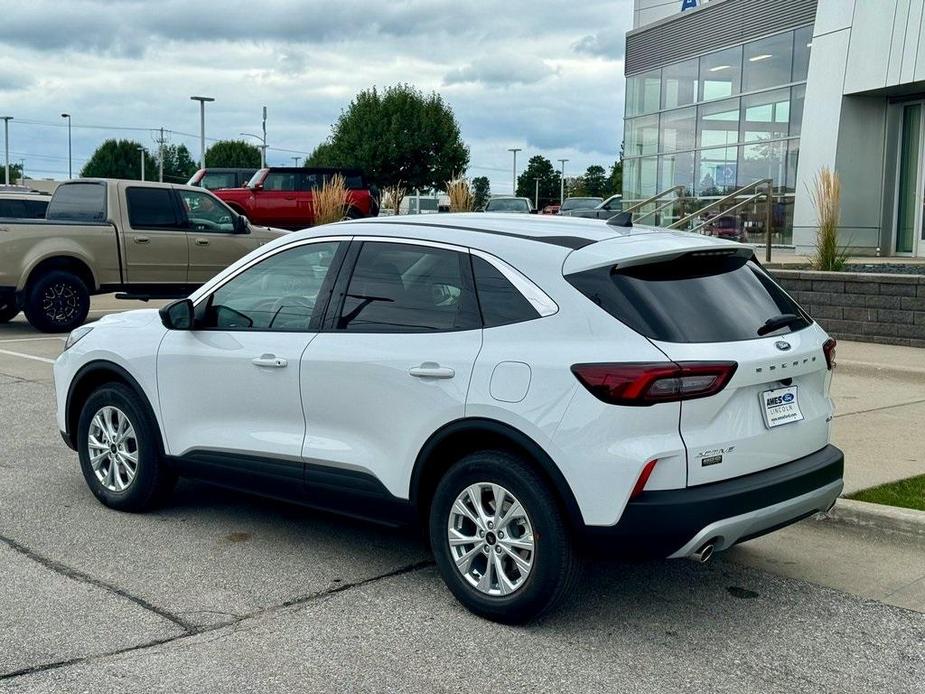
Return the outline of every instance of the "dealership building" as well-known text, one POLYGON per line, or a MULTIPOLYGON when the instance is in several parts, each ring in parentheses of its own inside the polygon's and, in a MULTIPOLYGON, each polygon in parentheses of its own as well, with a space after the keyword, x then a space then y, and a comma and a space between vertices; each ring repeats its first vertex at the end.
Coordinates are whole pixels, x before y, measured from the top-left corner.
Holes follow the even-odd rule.
MULTIPOLYGON (((774 200, 768 215, 776 244, 794 245, 799 252, 811 252, 815 236, 815 211, 809 191, 823 166, 836 170, 841 180, 841 238, 857 254, 925 257, 925 0, 634 0, 633 27, 626 37, 625 76, 624 205, 629 205, 677 186, 675 194, 685 198, 683 214, 759 181, 768 181, 774 200)), ((736 214, 747 219, 748 207, 736 214)), ((746 193, 769 190, 756 186, 746 193)))

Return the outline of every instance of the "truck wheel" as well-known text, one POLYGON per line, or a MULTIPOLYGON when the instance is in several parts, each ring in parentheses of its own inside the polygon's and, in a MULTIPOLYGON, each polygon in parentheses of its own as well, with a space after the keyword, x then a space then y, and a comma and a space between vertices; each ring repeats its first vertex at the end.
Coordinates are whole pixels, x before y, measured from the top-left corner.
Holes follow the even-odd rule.
POLYGON ((13 319, 19 312, 19 309, 16 303, 15 296, 11 295, 8 297, 4 297, 0 296, 0 324, 6 323, 13 319))
POLYGON ((553 490, 523 459, 502 451, 486 450, 467 455, 450 468, 436 488, 429 515, 429 532, 431 547, 438 569, 451 592, 469 610, 487 619, 510 624, 524 623, 550 609, 571 593, 579 574, 581 563, 553 490))
POLYGON ((359 219, 364 218, 363 214, 360 210, 352 206, 348 208, 345 218, 351 220, 359 219))
POLYGON ((55 270, 42 276, 30 286, 24 308, 26 317, 33 326, 43 332, 67 332, 81 325, 85 320, 89 312, 90 298, 89 290, 80 278, 68 272, 55 270))

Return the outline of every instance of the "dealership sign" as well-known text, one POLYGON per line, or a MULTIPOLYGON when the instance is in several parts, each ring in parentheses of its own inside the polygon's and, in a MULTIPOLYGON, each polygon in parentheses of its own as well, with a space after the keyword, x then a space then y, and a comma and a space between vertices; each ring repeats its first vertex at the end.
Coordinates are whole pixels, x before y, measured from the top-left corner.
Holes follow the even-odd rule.
POLYGON ((699 4, 698 0, 682 0, 682 4, 681 9, 682 12, 686 10, 695 9, 699 4))

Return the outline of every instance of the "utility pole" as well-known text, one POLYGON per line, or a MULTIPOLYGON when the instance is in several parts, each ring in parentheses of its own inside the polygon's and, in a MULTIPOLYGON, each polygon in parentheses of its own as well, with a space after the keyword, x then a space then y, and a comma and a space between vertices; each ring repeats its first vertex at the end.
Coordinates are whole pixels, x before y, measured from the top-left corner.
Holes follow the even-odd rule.
POLYGON ((290 158, 294 161, 294 166, 299 167, 300 165, 301 157, 297 156, 293 156, 290 158))
POLYGON ((164 160, 164 129, 162 126, 160 129, 160 135, 158 143, 159 145, 159 182, 163 182, 164 160))
POLYGON ((137 149, 139 150, 141 159, 141 180, 145 182, 145 150, 143 146, 139 146, 137 149))
POLYGON ((513 178, 512 182, 513 188, 513 193, 516 197, 517 191, 517 169, 516 164, 517 152, 522 151, 522 148, 510 148, 506 151, 512 152, 513 156, 513 178))
POLYGON ((570 160, 566 159, 557 159, 560 163, 560 206, 564 201, 564 170, 565 164, 570 160))
POLYGON ((263 144, 262 153, 262 168, 266 168, 266 160, 267 138, 266 126, 267 114, 267 107, 264 105, 262 109, 262 140, 263 144))
POLYGON ((20 159, 19 161, 20 165, 20 182, 19 180, 20 185, 25 185, 24 163, 24 159, 20 159))
POLYGON ((68 127, 68 179, 72 179, 72 148, 71 125, 71 115, 67 113, 62 113, 61 117, 67 119, 68 127))
POLYGON ((8 129, 9 121, 13 119, 12 115, 0 117, 4 122, 5 161, 5 177, 4 181, 8 186, 10 183, 9 149, 9 136, 8 129))
POLYGON ((214 102, 215 98, 200 96, 191 96, 190 99, 195 101, 199 101, 200 105, 200 168, 205 168, 205 102, 214 102))
POLYGON ((260 135, 255 134, 251 133, 243 133, 239 133, 240 136, 248 137, 252 137, 256 139, 262 143, 258 147, 261 153, 261 168, 266 168, 266 151, 267 147, 265 139, 262 139, 260 135))

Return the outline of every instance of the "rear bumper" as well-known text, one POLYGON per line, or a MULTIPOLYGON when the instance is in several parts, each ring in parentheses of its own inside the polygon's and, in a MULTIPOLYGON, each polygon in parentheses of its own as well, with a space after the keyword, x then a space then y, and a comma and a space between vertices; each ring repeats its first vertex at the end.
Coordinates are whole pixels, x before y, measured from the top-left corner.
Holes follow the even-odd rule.
POLYGON ((586 527, 587 534, 598 547, 601 540, 609 539, 630 553, 675 558, 691 556, 710 540, 716 550, 724 550, 735 544, 775 530, 831 507, 843 489, 844 454, 831 444, 817 452, 777 467, 730 480, 677 490, 645 492, 628 504, 619 522, 613 527, 586 527))

